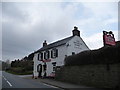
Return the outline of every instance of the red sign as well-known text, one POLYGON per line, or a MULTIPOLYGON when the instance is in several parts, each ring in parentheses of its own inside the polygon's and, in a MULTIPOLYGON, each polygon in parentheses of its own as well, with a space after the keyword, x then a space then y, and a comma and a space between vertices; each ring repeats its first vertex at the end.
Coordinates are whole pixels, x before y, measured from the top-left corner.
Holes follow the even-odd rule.
POLYGON ((105 44, 111 45, 115 45, 116 43, 115 42, 115 38, 110 35, 104 35, 105 44))

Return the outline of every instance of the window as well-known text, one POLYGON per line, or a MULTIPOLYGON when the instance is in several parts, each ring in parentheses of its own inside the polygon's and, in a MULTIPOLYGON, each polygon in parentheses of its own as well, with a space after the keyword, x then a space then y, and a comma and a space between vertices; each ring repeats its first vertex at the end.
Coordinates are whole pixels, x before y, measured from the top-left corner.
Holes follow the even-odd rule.
POLYGON ((51 50, 51 58, 55 58, 58 57, 58 49, 55 49, 51 50))
POLYGON ((43 53, 38 53, 37 59, 39 60, 43 60, 43 53))
POLYGON ((53 65, 53 71, 55 71, 56 66, 55 68, 53 65))
POLYGON ((55 71, 56 67, 56 62, 51 63, 53 64, 53 71, 55 71))
POLYGON ((46 51, 46 59, 47 59, 51 58, 49 56, 49 51, 46 51))
POLYGON ((53 58, 53 51, 51 49, 51 58, 53 58))
POLYGON ((46 52, 44 52, 44 59, 46 59, 46 52))
POLYGON ((56 49, 56 57, 58 57, 58 49, 56 49))
POLYGON ((43 60, 43 53, 41 53, 41 60, 43 60))
POLYGON ((54 65, 52 66, 56 66, 56 62, 51 63, 54 65))
POLYGON ((44 59, 49 59, 50 58, 49 51, 45 51, 47 52, 44 52, 44 59))
POLYGON ((37 58, 39 61, 39 52, 37 58))

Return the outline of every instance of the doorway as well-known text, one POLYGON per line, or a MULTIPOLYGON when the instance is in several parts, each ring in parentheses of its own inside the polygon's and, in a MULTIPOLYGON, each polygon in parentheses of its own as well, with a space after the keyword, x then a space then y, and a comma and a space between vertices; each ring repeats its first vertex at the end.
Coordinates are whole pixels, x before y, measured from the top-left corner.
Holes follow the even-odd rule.
POLYGON ((42 71, 42 65, 40 63, 37 67, 38 75, 38 77, 41 77, 42 71))

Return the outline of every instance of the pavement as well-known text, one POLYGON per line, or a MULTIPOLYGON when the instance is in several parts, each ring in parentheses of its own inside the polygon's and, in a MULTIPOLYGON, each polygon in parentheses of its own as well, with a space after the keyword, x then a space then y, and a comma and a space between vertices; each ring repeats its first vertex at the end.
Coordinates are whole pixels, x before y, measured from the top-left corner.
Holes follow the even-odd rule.
MULTIPOLYGON (((93 88, 95 87, 90 87, 82 85, 78 85, 64 82, 58 81, 54 79, 50 79, 46 78, 42 79, 44 78, 37 78, 39 79, 35 79, 33 80, 39 81, 48 85, 54 86, 60 88, 64 90, 72 90, 76 89, 81 90, 101 90, 103 89, 93 88)), ((27 78, 32 79, 32 77, 24 77, 27 78)))

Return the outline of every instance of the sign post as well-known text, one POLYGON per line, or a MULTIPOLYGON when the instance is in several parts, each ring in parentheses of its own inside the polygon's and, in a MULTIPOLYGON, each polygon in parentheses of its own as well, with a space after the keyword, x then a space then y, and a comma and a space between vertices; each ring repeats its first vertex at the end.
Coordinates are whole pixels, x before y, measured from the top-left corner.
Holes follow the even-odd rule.
MULTIPOLYGON (((108 31, 103 31, 103 39, 104 47, 108 46, 112 46, 116 45, 114 35, 112 32, 113 31, 107 32, 108 31)), ((110 68, 110 67, 108 62, 107 61, 106 67, 109 72, 110 68)), ((104 58, 107 59, 109 58, 104 58)))

